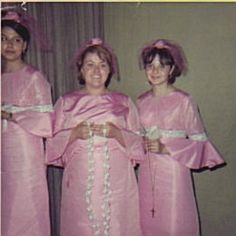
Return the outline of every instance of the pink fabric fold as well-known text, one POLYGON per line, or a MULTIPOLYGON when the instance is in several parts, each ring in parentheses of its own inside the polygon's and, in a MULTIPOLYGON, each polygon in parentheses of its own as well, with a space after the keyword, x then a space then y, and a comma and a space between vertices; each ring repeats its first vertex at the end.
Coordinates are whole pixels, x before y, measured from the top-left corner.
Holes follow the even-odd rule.
POLYGON ((144 160, 145 159, 145 155, 140 155, 140 148, 144 147, 142 145, 142 143, 143 141, 141 136, 139 136, 136 134, 127 130, 124 130, 123 128, 122 132, 126 147, 125 148, 121 146, 125 152, 126 152, 128 157, 132 160, 139 162, 144 160))
POLYGON ((35 135, 41 137, 52 137, 52 130, 51 113, 47 112, 42 112, 26 111, 22 111, 24 112, 19 112, 14 114, 14 119, 20 127, 21 127, 27 132, 33 135, 35 135))
POLYGON ((47 139, 46 142, 46 161, 48 165, 51 165, 58 166, 62 167, 64 162, 63 160, 63 156, 69 144, 68 144, 71 133, 71 129, 67 129, 69 130, 64 130, 54 135, 53 139, 47 139))
POLYGON ((129 107, 131 108, 129 112, 129 118, 127 123, 127 128, 125 129, 121 127, 122 133, 126 146, 124 151, 128 154, 127 155, 131 160, 139 162, 139 161, 143 161, 145 159, 145 155, 143 155, 143 146, 141 145, 143 141, 141 136, 136 134, 136 132, 140 130, 141 126, 140 127, 140 122, 138 118, 138 115, 136 107, 134 105, 130 99, 128 102, 129 107), (132 130, 128 130, 129 127, 132 127, 132 130), (128 123, 128 122, 132 122, 130 123, 128 123), (141 153, 142 155, 139 154, 141 153))

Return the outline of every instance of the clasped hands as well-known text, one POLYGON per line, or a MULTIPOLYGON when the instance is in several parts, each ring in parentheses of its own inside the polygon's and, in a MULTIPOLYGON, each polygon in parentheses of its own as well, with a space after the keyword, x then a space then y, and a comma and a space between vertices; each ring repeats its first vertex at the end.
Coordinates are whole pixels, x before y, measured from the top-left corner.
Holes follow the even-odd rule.
POLYGON ((109 138, 115 138, 122 146, 124 143, 123 137, 121 131, 117 126, 110 122, 107 122, 104 124, 89 123, 85 121, 80 123, 75 127, 72 130, 70 138, 70 142, 74 141, 76 139, 84 139, 82 140, 88 139, 93 136, 99 136, 109 138))

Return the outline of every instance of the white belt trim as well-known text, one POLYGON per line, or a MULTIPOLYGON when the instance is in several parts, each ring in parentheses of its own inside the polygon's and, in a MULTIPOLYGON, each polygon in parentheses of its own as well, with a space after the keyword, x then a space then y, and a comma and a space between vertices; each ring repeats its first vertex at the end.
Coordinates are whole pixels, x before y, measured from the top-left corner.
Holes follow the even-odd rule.
POLYGON ((206 141, 208 139, 206 133, 203 133, 199 134, 189 135, 189 138, 195 141, 206 141))
POLYGON ((2 110, 7 112, 14 113, 25 111, 29 111, 42 112, 51 112, 53 111, 53 107, 50 103, 50 105, 42 105, 30 106, 22 107, 11 105, 3 105, 1 108, 2 110))
POLYGON ((146 136, 151 139, 157 139, 161 137, 167 137, 186 138, 186 134, 185 131, 177 130, 164 130, 160 129, 156 126, 152 126, 154 127, 146 128, 145 131, 145 136, 146 136))
POLYGON ((170 138, 168 137, 175 138, 188 138, 195 141, 206 141, 207 139, 207 137, 205 133, 204 132, 199 134, 187 135, 185 131, 181 130, 166 130, 160 129, 156 126, 152 126, 154 127, 150 127, 143 130, 145 131, 139 132, 142 136, 146 136, 151 139, 157 139, 163 137, 170 138))

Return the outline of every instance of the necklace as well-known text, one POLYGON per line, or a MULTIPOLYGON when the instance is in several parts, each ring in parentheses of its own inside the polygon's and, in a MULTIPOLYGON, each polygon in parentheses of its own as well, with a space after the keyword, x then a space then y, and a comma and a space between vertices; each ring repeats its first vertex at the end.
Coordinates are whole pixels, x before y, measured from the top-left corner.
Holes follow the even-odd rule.
POLYGON ((150 174, 151 184, 152 200, 152 209, 150 210, 152 215, 152 218, 156 217, 155 216, 155 211, 156 213, 155 206, 155 197, 156 195, 155 190, 156 174, 156 165, 154 162, 152 166, 152 163, 151 158, 148 153, 149 166, 150 174))

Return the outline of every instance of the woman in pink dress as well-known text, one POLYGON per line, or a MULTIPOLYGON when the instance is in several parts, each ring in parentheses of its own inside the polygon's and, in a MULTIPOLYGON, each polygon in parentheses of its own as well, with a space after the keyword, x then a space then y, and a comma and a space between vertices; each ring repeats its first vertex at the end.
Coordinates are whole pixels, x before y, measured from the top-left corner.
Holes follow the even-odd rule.
POLYGON ((48 193, 46 177, 46 168, 44 156, 43 138, 52 134, 50 114, 52 107, 50 90, 50 86, 43 74, 31 66, 25 63, 24 58, 30 39, 29 31, 25 22, 17 12, 6 12, 2 18, 1 25, 1 53, 3 66, 1 83, 2 89, 2 105, 1 109, 2 129, 1 177, 2 183, 2 197, 1 201, 2 205, 1 211, 2 221, 2 226, 1 231, 3 236, 50 236, 50 227, 48 197, 48 193))
POLYGON ((138 189, 133 164, 134 160, 142 160, 144 156, 142 145, 142 138, 136 134, 140 127, 137 111, 133 103, 129 97, 121 93, 109 90, 108 86, 112 77, 117 71, 117 65, 115 56, 112 50, 99 39, 93 39, 79 49, 76 60, 80 82, 85 85, 82 89, 65 95, 58 100, 55 106, 54 137, 47 142, 47 157, 50 164, 63 165, 64 169, 62 188, 61 213, 61 236, 91 236, 95 235, 112 236, 141 236, 139 213, 138 189))
POLYGON ((141 163, 139 173, 139 180, 141 224, 144 236, 199 236, 199 228, 198 215, 195 200, 191 175, 191 169, 199 169, 205 167, 211 168, 223 163, 224 161, 208 139, 204 130, 203 124, 200 118, 197 106, 190 95, 185 92, 180 90, 173 86, 176 78, 187 71, 187 66, 186 59, 181 48, 173 42, 166 40, 157 40, 144 47, 141 53, 141 62, 144 68, 147 79, 152 89, 144 93, 139 97, 137 102, 141 123, 144 128, 144 135, 146 154, 147 158, 145 162, 141 163))

